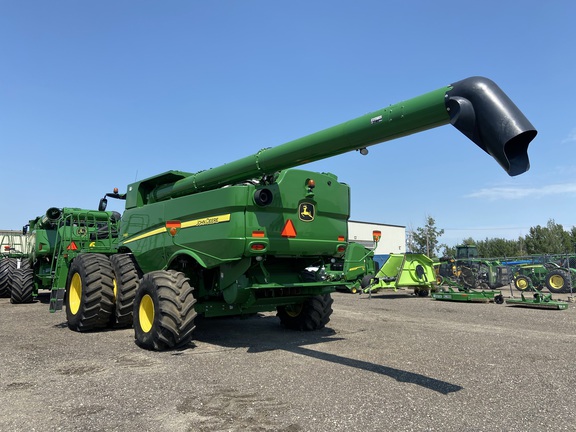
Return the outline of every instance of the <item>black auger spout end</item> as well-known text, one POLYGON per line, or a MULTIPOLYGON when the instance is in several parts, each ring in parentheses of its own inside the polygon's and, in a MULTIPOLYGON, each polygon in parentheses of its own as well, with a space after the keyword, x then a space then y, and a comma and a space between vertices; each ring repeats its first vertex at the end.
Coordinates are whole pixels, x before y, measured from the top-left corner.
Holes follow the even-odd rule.
POLYGON ((451 122, 454 126, 496 160, 510 176, 515 176, 526 172, 530 166, 527 150, 529 144, 537 134, 536 129, 504 92, 492 80, 482 77, 471 77, 455 83, 451 85, 452 89, 446 93, 446 107, 449 113, 451 122))

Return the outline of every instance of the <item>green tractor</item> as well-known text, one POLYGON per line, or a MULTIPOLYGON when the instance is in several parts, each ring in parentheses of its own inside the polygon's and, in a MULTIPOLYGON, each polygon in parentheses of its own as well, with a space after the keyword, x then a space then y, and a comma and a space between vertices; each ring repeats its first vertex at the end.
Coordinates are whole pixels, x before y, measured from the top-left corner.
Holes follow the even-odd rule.
MULTIPOLYGON (((185 346, 191 342, 197 314, 209 317, 240 315, 275 311, 282 325, 294 330, 316 330, 325 327, 332 313, 332 292, 349 284, 347 280, 328 280, 310 267, 327 268, 333 263, 344 258, 349 247, 347 225, 350 214, 350 188, 335 175, 291 168, 355 150, 366 156, 369 146, 450 123, 497 160, 509 175, 519 175, 529 168, 527 148, 537 132, 511 100, 491 80, 476 76, 279 146, 263 149, 252 155, 218 167, 194 173, 171 170, 128 185, 126 193, 106 193, 98 210, 104 211, 108 197, 125 200, 116 254, 109 257, 124 264, 115 277, 118 296, 127 289, 122 281, 140 275, 133 300, 133 323, 136 343, 145 349, 162 350, 185 346)), ((100 308, 108 312, 111 302, 100 300, 110 296, 110 274, 104 258, 85 257, 79 253, 69 270, 69 297, 78 297, 78 303, 71 304, 78 313, 100 308), (99 295, 94 280, 102 287, 99 295)), ((52 285, 53 310, 61 309, 66 285, 63 281, 52 285)), ((70 328, 83 331, 82 318, 70 328)))
POLYGON ((520 291, 527 291, 536 290, 540 291, 546 287, 550 293, 568 293, 572 291, 573 284, 576 279, 576 269, 568 267, 562 267, 554 262, 547 262, 543 264, 524 264, 516 267, 515 274, 513 282, 516 289, 520 291))
POLYGON ((464 288, 469 289, 493 290, 509 284, 513 278, 512 272, 509 266, 503 265, 499 260, 482 258, 479 256, 476 245, 460 245, 456 247, 456 256, 453 258, 443 258, 436 265, 439 285, 446 284, 455 284, 460 285, 464 288))

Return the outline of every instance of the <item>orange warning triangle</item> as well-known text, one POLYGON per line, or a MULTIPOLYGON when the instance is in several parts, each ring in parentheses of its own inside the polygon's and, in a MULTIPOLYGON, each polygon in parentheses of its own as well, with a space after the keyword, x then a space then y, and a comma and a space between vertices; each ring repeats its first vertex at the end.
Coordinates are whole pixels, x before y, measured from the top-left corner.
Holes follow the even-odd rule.
POLYGON ((281 233, 282 238, 283 237, 296 237, 296 231, 293 222, 289 219, 288 219, 281 233))
POLYGON ((78 249, 75 243, 75 242, 72 241, 69 245, 68 244, 67 250, 76 250, 78 249))

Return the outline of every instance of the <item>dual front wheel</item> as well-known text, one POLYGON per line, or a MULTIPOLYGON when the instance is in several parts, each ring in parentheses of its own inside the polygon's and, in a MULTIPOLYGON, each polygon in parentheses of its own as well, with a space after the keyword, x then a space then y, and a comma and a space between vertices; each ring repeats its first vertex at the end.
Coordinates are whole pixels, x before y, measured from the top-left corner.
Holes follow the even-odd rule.
POLYGON ((99 254, 80 254, 74 260, 69 268, 66 290, 66 311, 68 326, 71 330, 83 332, 101 329, 112 326, 117 327, 127 327, 134 324, 136 341, 142 348, 161 350, 183 346, 190 342, 194 328, 195 313, 193 290, 184 274, 176 271, 157 271, 149 273, 142 277, 136 266, 132 255, 120 254, 109 257, 99 254))
POLYGON ((110 326, 119 327, 129 327, 132 323, 132 308, 140 277, 132 255, 128 254, 120 254, 110 257, 100 254, 80 254, 74 260, 69 269, 66 287, 66 314, 69 328, 76 331, 88 331, 100 329, 110 326))

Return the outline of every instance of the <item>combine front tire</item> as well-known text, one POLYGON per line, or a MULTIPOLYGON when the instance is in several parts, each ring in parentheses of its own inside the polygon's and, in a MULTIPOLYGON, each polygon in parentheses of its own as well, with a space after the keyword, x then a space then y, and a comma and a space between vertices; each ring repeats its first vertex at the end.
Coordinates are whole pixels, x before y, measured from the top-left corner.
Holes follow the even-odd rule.
POLYGON ((132 326, 133 320, 133 308, 136 292, 142 275, 138 269, 132 254, 119 254, 110 256, 110 261, 112 265, 115 277, 114 282, 115 310, 114 308, 114 326, 119 328, 132 326))
POLYGON ((546 276, 545 280, 545 284, 548 290, 552 293, 562 293, 569 292, 571 287, 571 282, 570 275, 566 271, 557 269, 549 272, 546 276))
POLYGON ((156 271, 145 274, 141 280, 135 296, 133 313, 135 336, 136 342, 140 347, 151 350, 165 350, 184 346, 190 343, 195 326, 194 321, 197 314, 194 308, 196 301, 193 295, 193 289, 189 283, 189 279, 183 273, 170 270, 168 271, 156 271))
POLYGON ((329 294, 325 294, 306 299, 303 303, 294 305, 280 306, 277 309, 277 315, 280 319, 282 325, 287 328, 297 330, 309 331, 322 329, 329 321, 333 311, 331 307, 333 300, 329 294))
POLYGON ((71 264, 66 287, 66 311, 68 326, 71 330, 84 332, 108 327, 113 310, 113 288, 114 276, 112 267, 108 258, 102 254, 87 253, 78 255, 71 264))
POLYGON ((11 286, 11 304, 33 303, 34 285, 34 279, 33 270, 29 268, 24 269, 17 269, 12 273, 11 286))

